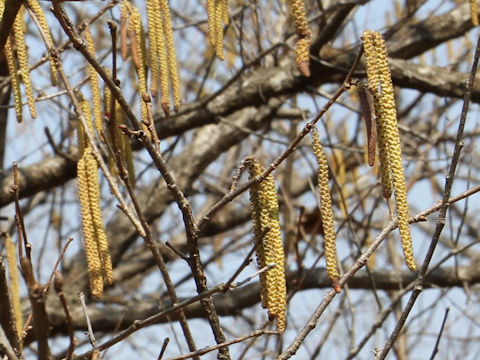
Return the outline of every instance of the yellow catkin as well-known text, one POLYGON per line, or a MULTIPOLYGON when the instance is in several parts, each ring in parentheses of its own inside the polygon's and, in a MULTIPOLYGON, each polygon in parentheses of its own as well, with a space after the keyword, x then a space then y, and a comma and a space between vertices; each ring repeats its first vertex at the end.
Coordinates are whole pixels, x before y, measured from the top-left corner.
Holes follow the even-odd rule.
MULTIPOLYGON (((378 143, 378 149, 386 149, 386 137, 387 135, 384 128, 384 122, 378 121, 378 117, 381 112, 379 97, 380 91, 382 86, 380 78, 380 66, 376 48, 375 33, 372 31, 366 30, 363 35, 363 41, 368 83, 368 88, 374 97, 374 106, 377 117, 376 125, 377 135, 376 139, 378 143)), ((379 151, 380 164, 380 168, 383 190, 383 196, 387 199, 391 198, 392 190, 392 182, 390 164, 387 158, 389 152, 383 151, 379 151)))
POLYGON ((320 142, 317 129, 313 126, 311 134, 313 141, 313 151, 317 161, 318 167, 318 187, 320 195, 320 211, 322 215, 322 222, 324 234, 325 246, 325 253, 327 273, 336 291, 340 293, 340 287, 338 283, 339 276, 337 260, 336 241, 333 217, 332 203, 329 186, 329 182, 327 158, 320 142))
POLYGON ((388 58, 385 43, 380 33, 374 32, 370 32, 366 34, 372 41, 375 51, 377 68, 380 85, 375 94, 375 109, 377 117, 377 126, 380 126, 379 136, 385 140, 379 149, 381 155, 383 152, 390 168, 393 187, 395 191, 395 195, 398 223, 402 243, 402 247, 407 265, 412 271, 416 270, 409 224, 409 216, 404 171, 402 161, 402 157, 395 105, 393 85, 388 64, 388 58))
POLYGON ((479 25, 478 14, 478 7, 477 0, 470 0, 471 19, 471 21, 474 26, 478 26, 479 25))
POLYGON ((150 70, 151 70, 150 83, 150 90, 153 97, 157 97, 158 87, 160 80, 159 66, 158 49, 159 44, 158 41, 158 37, 156 33, 161 26, 157 24, 161 21, 161 12, 156 11, 156 5, 158 4, 158 0, 146 0, 147 20, 148 28, 149 48, 150 70))
POLYGON ((291 14, 293 18, 295 23, 296 33, 299 38, 297 41, 296 50, 296 59, 297 67, 303 76, 310 76, 309 63, 309 48, 310 44, 311 32, 309 28, 307 19, 306 12, 303 0, 291 0, 291 14))
POLYGON ((166 41, 161 8, 159 0, 154 2, 155 8, 155 13, 158 18, 156 24, 157 28, 155 32, 157 45, 157 55, 159 63, 160 71, 159 75, 160 79, 161 99, 161 107, 167 117, 169 114, 170 102, 169 69, 167 50, 167 46, 166 41))
MULTIPOLYGON (((44 13, 41 7, 37 1, 33 0, 27 0, 28 5, 35 14, 43 31, 50 46, 54 47, 54 44, 48 24, 44 13)), ((56 66, 53 57, 49 56, 50 73, 50 77, 52 86, 56 86, 58 83, 58 75, 56 66)))
POLYGON ((220 0, 215 0, 214 25, 215 23, 215 47, 216 55, 219 59, 224 60, 223 45, 223 22, 222 9, 222 5, 220 0))
POLYGON ((215 21, 215 4, 216 0, 207 0, 207 5, 208 25, 208 36, 210 44, 214 47, 216 43, 215 21))
MULTIPOLYGON (((254 239, 257 244, 256 251, 257 264, 260 269, 266 267, 264 253, 262 241, 261 237, 262 235, 262 228, 260 220, 261 209, 259 203, 259 194, 258 196, 259 189, 259 185, 255 185, 250 188, 250 203, 253 226, 254 239)), ((261 303, 263 308, 268 308, 266 289, 267 291, 266 282, 266 273, 262 272, 260 275, 260 281, 261 303)), ((259 163, 251 161, 253 162, 250 165, 250 178, 251 178, 261 173, 259 167, 259 163)))
MULTIPOLYGON (((280 230, 279 215, 279 209, 275 182, 271 174, 262 181, 251 188, 250 193, 255 240, 259 243, 257 249, 257 261, 261 267, 275 264, 275 266, 265 272, 263 276, 261 274, 261 283, 262 305, 267 307, 270 320, 276 319, 277 323, 277 331, 281 333, 285 331, 286 313, 286 288, 284 256, 283 244, 280 230), (269 229, 262 238, 260 238, 266 229, 269 229)), ((265 170, 257 160, 253 158, 249 160, 250 178, 253 178, 261 174, 265 170)))
MULTIPOLYGON (((103 132, 103 118, 101 106, 101 99, 99 82, 98 75, 96 71, 92 65, 88 65, 88 71, 90 78, 90 86, 92 94, 93 105, 94 121, 97 132, 100 136, 101 139, 103 139, 102 130, 103 132)), ((95 43, 90 30, 88 24, 85 28, 84 32, 86 40, 87 48, 91 55, 95 57, 95 43)))
POLYGON ((120 45, 121 51, 120 49, 122 60, 126 61, 128 51, 127 48, 127 28, 128 10, 128 1, 122 1, 120 5, 120 45))
POLYGON ((84 235, 86 256, 91 295, 97 297, 101 297, 103 290, 102 266, 95 236, 92 217, 89 205, 90 203, 88 189, 88 168, 85 156, 78 158, 77 167, 78 189, 81 213, 82 227, 84 235))
MULTIPOLYGON (((262 234, 262 226, 260 222, 260 216, 261 210, 260 206, 258 202, 258 185, 255 185, 250 188, 250 208, 252 213, 253 231, 255 241, 258 242, 257 246, 255 249, 255 253, 257 257, 257 263, 259 268, 261 269, 265 267, 265 256, 263 251, 263 247, 261 238, 262 234)), ((265 271, 260 274, 260 299, 262 303, 262 307, 266 309, 268 305, 267 302, 266 284, 266 280, 265 271)), ((256 176, 255 173, 256 169, 254 165, 250 165, 250 177, 256 176)))
MULTIPOLYGON (((339 201, 339 206, 341 210, 344 217, 348 218, 349 214, 348 213, 347 200, 349 196, 349 190, 347 186, 346 168, 345 165, 346 163, 343 156, 343 152, 339 150, 334 150, 334 153, 331 158, 333 162, 334 166, 334 171, 336 175, 336 179, 338 184, 338 188, 340 193, 340 198, 344 200, 339 201)), ((345 129, 343 134, 347 134, 347 130, 345 129)))
POLYGON ((208 26, 208 38, 210 43, 215 49, 215 54, 219 59, 224 60, 223 42, 224 40, 224 24, 228 25, 229 23, 228 0, 207 0, 208 26))
POLYGON ((100 193, 98 175, 98 166, 94 156, 90 154, 86 158, 87 162, 86 166, 88 170, 89 182, 89 192, 90 206, 97 244, 99 251, 100 259, 102 266, 102 271, 104 280, 107 285, 111 285, 113 282, 113 269, 108 248, 108 244, 100 208, 100 193))
POLYGON ((374 43, 375 36, 374 31, 366 30, 362 36, 364 51, 366 65, 366 69, 368 84, 368 88, 370 92, 374 95, 378 92, 380 85, 379 73, 378 66, 378 59, 377 61, 375 42, 374 43))
MULTIPOLYGON (((113 269, 108 249, 108 245, 100 209, 100 192, 98 174, 98 165, 92 153, 92 149, 85 136, 85 131, 82 126, 78 124, 79 153, 80 155, 77 165, 77 171, 80 203, 82 219, 82 227, 84 232, 86 253, 91 292, 93 296, 100 297, 103 292, 103 282, 109 284, 113 284, 113 269)), ((83 99, 81 101, 82 111, 89 126, 89 131, 93 131, 93 126, 88 102, 83 99)))
POLYGON ((95 234, 90 207, 90 202, 88 189, 89 185, 88 168, 86 158, 86 145, 84 131, 82 126, 79 121, 77 125, 78 137, 78 144, 80 157, 77 163, 77 171, 78 189, 83 235, 84 233, 85 249, 90 287, 91 294, 96 297, 100 297, 103 292, 103 282, 100 258, 97 243, 95 239, 95 234))
MULTIPOLYGON (((112 265, 108 249, 108 245, 102 218, 100 207, 100 191, 98 175, 98 165, 91 151, 91 147, 89 143, 84 152, 86 163, 86 168, 88 172, 88 181, 89 185, 88 192, 89 198, 95 237, 98 246, 103 275, 105 282, 109 285, 113 283, 113 274, 112 265)), ((90 107, 88 101, 82 101, 82 111, 86 119, 87 123, 91 126, 90 131, 93 131, 92 121, 90 113, 90 107)))
POLYGON ((18 69, 17 64, 15 60, 15 55, 12 46, 10 38, 8 38, 6 42, 5 48, 4 52, 11 81, 12 89, 14 97, 14 102, 17 121, 19 123, 23 122, 22 96, 20 86, 20 77, 18 73, 18 69))
POLYGON ((297 67, 301 74, 307 77, 311 76, 309 65, 309 58, 310 54, 309 52, 310 42, 310 38, 305 37, 298 40, 296 46, 296 55, 297 53, 296 61, 297 67))
POLYGON ((17 56, 21 78, 25 88, 29 110, 32 118, 36 118, 35 100, 33 93, 33 87, 30 78, 30 71, 28 63, 28 57, 27 50, 25 42, 25 22, 24 7, 22 6, 19 11, 15 19, 13 26, 13 33, 17 52, 17 56))
MULTIPOLYGON (((129 5, 129 19, 128 26, 130 31, 134 36, 132 39, 131 49, 133 58, 136 59, 135 64, 137 70, 138 84, 138 92, 141 98, 142 93, 147 92, 146 56, 145 51, 145 38, 141 18, 137 8, 130 4, 129 5)), ((142 119, 147 119, 147 111, 146 104, 142 101, 140 101, 141 107, 141 113, 142 119)))
POLYGON ((20 337, 23 329, 23 319, 21 307, 20 287, 19 272, 18 273, 17 259, 16 246, 12 241, 9 234, 5 232, 1 235, 5 238, 5 245, 6 257, 9 271, 10 289, 13 310, 16 326, 18 336, 20 337))
POLYGON ((171 21, 170 8, 167 0, 160 0, 160 5, 163 17, 163 23, 168 53, 168 64, 170 76, 172 87, 174 106, 175 111, 178 111, 180 104, 181 99, 180 92, 180 84, 176 54, 171 21))
POLYGON ((228 25, 230 21, 229 16, 228 5, 228 1, 226 0, 219 0, 221 4, 221 12, 223 23, 226 25, 228 25))

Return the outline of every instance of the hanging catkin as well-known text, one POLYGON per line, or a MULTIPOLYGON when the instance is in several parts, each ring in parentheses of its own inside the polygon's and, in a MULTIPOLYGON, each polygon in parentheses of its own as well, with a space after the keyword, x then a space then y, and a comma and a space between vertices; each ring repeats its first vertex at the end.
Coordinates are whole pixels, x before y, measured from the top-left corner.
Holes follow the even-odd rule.
MULTIPOLYGON (((12 90, 14 97, 14 104, 16 115, 17 122, 21 123, 23 119, 22 102, 22 97, 20 87, 20 83, 21 79, 18 70, 19 70, 15 59, 15 53, 13 49, 12 41, 14 40, 13 36, 9 36, 6 41, 4 50, 4 54, 6 61, 11 83, 12 90)), ((3 16, 4 8, 4 1, 0 1, 0 16, 3 16)))
POLYGON ((402 161, 402 157, 395 105, 394 94, 385 43, 380 33, 367 30, 363 33, 363 38, 367 70, 368 86, 374 97, 375 110, 377 118, 377 129, 379 141, 380 164, 382 169, 382 181, 385 187, 389 186, 394 188, 399 230, 406 263, 410 270, 416 270, 409 224, 409 216, 404 171, 402 161))
POLYGON ((340 293, 338 265, 337 262, 336 239, 333 218, 332 202, 330 193, 329 182, 327 158, 320 142, 318 132, 315 126, 313 126, 311 132, 313 143, 313 151, 317 161, 318 168, 317 179, 320 196, 320 209, 324 235, 325 250, 325 254, 327 273, 335 290, 340 293))
MULTIPOLYGON (((381 86, 380 71, 380 66, 374 39, 374 32, 366 30, 363 35, 364 45, 363 43, 367 72, 368 88, 374 97, 374 106, 377 118, 377 140, 379 149, 386 149, 387 136, 384 125, 384 121, 379 121, 378 117, 381 112, 379 99, 381 86)), ((385 151, 379 151, 380 165, 380 170, 383 189, 383 196, 387 199, 391 198, 392 190, 392 182, 390 164, 387 158, 389 152, 385 151)))
MULTIPOLYGON (((113 274, 112 265, 108 249, 108 245, 100 209, 100 192, 98 174, 98 165, 92 153, 92 149, 86 137, 85 130, 79 120, 77 123, 78 137, 79 159, 77 163, 77 167, 78 187, 83 231, 85 240, 85 246, 89 278, 91 294, 96 297, 100 297, 103 292, 103 286, 104 282, 109 285, 113 283, 113 274)), ((90 107, 87 101, 83 99, 81 101, 82 111, 89 126, 89 131, 93 133, 93 126, 90 111, 90 107)))
POLYGON ((147 12, 150 46, 149 52, 151 72, 151 87, 152 95, 155 97, 158 91, 158 83, 160 83, 161 91, 161 106, 166 116, 168 116, 170 111, 170 82, 172 89, 174 109, 177 111, 180 105, 180 85, 177 61, 171 19, 170 8, 168 0, 147 0, 147 12))
MULTIPOLYGON (((255 241, 257 245, 256 251, 258 264, 260 268, 275 264, 275 266, 260 274, 262 306, 268 310, 270 320, 276 319, 277 323, 277 330, 281 333, 285 330, 286 314, 286 287, 284 257, 284 252, 280 229, 278 200, 275 183, 271 174, 261 182, 252 186, 250 190, 250 199, 255 241)), ((262 165, 254 158, 249 158, 248 162, 251 179, 263 173, 264 169, 262 165)))
POLYGON ((15 40, 15 44, 20 73, 22 81, 24 85, 27 98, 27 101, 31 117, 36 118, 35 100, 33 93, 33 88, 30 77, 30 71, 28 63, 28 59, 27 48, 25 42, 25 13, 24 6, 22 5, 14 21, 13 28, 13 37, 15 40))
MULTIPOLYGON (((101 106, 101 99, 99 82, 98 75, 94 67, 90 63, 88 66, 88 73, 90 78, 89 82, 92 94, 93 106, 94 122, 97 132, 103 141, 103 134, 102 136, 103 126, 103 118, 101 106)), ((90 26, 86 25, 84 32, 86 40, 87 48, 91 55, 94 57, 96 56, 95 45, 90 29, 90 26)))
POLYGON ((150 69, 151 79, 150 86, 150 90, 153 97, 156 97, 158 92, 158 86, 160 81, 159 50, 158 51, 159 43, 159 37, 157 34, 160 28, 163 33, 161 25, 161 15, 160 8, 158 0, 146 0, 147 19, 148 29, 149 49, 150 69))
MULTIPOLYGON (((54 47, 54 44, 48 24, 44 13, 41 7, 37 1, 33 0, 27 0, 28 5, 35 14, 39 22, 40 26, 42 30, 45 35, 46 39, 50 46, 54 47)), ((58 83, 58 76, 54 58, 49 54, 50 76, 52 86, 56 86, 58 83)))
POLYGON ((8 266, 10 285, 9 283, 13 311, 17 333, 20 339, 23 329, 23 320, 21 307, 20 286, 19 274, 18 270, 17 257, 16 246, 12 241, 10 236, 7 232, 3 232, 1 236, 5 238, 5 247, 6 257, 8 266))
POLYGON ((17 121, 19 123, 23 122, 22 96, 20 86, 20 76, 18 72, 18 68, 17 64, 15 60, 15 55, 12 47, 11 38, 9 37, 6 42, 4 52, 10 77, 13 95, 14 95, 14 103, 17 121))
POLYGON ((296 33, 299 38, 296 45, 296 61, 297 67, 302 75, 306 76, 310 76, 309 61, 309 51, 311 35, 311 32, 309 28, 307 19, 306 12, 303 0, 291 0, 291 14, 293 18, 295 23, 296 33))
MULTIPOLYGON (((138 82, 138 91, 141 100, 142 94, 148 92, 147 85, 147 66, 146 59, 145 36, 140 14, 137 8, 127 1, 123 3, 127 3, 128 15, 129 15, 128 22, 128 29, 130 37, 132 58, 133 58, 137 72, 138 82)), ((147 119, 148 116, 146 104, 142 101, 140 101, 142 119, 147 119)))
POLYGON ((223 24, 227 25, 229 23, 228 6, 228 0, 207 0, 208 26, 208 36, 210 44, 215 47, 215 51, 216 55, 219 59, 224 60, 223 43, 223 30, 224 32, 223 24))
POLYGON ((174 107, 177 112, 180 105, 180 83, 179 78, 177 61, 171 21, 170 9, 169 5, 168 0, 160 0, 160 5, 162 13, 163 19, 163 24, 167 47, 168 55, 168 64, 172 88, 174 107))

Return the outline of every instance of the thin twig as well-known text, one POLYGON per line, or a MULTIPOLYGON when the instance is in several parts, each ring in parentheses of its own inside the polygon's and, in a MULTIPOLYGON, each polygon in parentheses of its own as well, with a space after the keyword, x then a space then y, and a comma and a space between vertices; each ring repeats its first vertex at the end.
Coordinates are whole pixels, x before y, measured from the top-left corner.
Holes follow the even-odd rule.
MULTIPOLYGON (((226 283, 226 287, 228 290, 233 282, 243 270, 250 262, 251 261, 250 259, 253 254, 253 253, 257 248, 265 235, 270 231, 271 228, 272 227, 268 226, 262 230, 262 233, 258 240, 254 242, 254 245, 250 250, 242 263, 228 280, 226 283)), ((235 284, 235 287, 238 287, 251 280, 251 279, 249 279, 235 284)), ((257 273, 253 275, 252 274, 252 278, 256 275, 257 275, 257 273)))
POLYGON ((169 360, 181 360, 188 359, 194 356, 198 356, 203 355, 221 348, 222 347, 226 347, 230 345, 245 341, 246 340, 253 337, 258 337, 262 335, 272 335, 279 334, 275 331, 265 330, 256 330, 247 335, 239 337, 235 339, 219 344, 201 349, 194 353, 190 353, 177 357, 166 359, 169 360))
POLYGON ((438 335, 437 338, 430 360, 433 360, 438 352, 438 349, 440 341, 445 325, 449 312, 450 308, 447 307, 445 311, 444 317, 442 322, 440 330, 438 335))
POLYGON ((10 192, 13 194, 15 203, 15 219, 17 227, 17 231, 19 238, 18 242, 19 254, 20 259, 23 257, 22 244, 23 243, 25 247, 26 256, 31 262, 31 244, 29 244, 27 237, 20 204, 19 199, 18 171, 18 167, 16 162, 13 162, 13 184, 10 189, 10 192))
POLYGON ((73 240, 73 238, 69 238, 62 249, 58 257, 47 283, 45 284, 44 289, 44 293, 47 293, 49 289, 49 287, 51 283, 59 265, 68 247, 73 240))
POLYGON ((188 263, 190 261, 188 257, 183 254, 177 249, 168 241, 165 243, 166 247, 167 247, 172 251, 180 258, 186 262, 188 263))
POLYGON ((48 127, 45 127, 44 130, 48 142, 52 148, 55 154, 70 161, 75 162, 76 160, 71 156, 67 154, 58 147, 55 143, 48 127))
POLYGON ((71 316, 69 311, 68 306, 63 290, 63 282, 64 284, 63 278, 60 272, 56 271, 55 270, 54 288, 61 303, 65 314, 65 321, 67 329, 67 333, 70 341, 65 359, 67 360, 71 360, 75 347, 77 343, 77 339, 74 336, 73 324, 71 316))
POLYGON ((9 360, 19 360, 19 359, 15 353, 13 348, 8 340, 6 335, 2 327, 0 325, 0 354, 5 354, 8 359, 9 360))
POLYGON ((84 293, 80 291, 77 295, 80 301, 81 306, 86 320, 87 326, 87 333, 90 343, 95 350, 96 346, 97 346, 90 319, 88 315, 88 310, 86 305, 84 293))
POLYGON ((169 337, 166 337, 163 342, 161 350, 157 359, 157 360, 161 360, 164 354, 169 343, 170 339, 169 337))
POLYGON ((272 268, 277 266, 277 264, 276 263, 272 263, 268 265, 267 265, 250 275, 245 279, 235 284, 235 287, 237 287, 241 286, 250 281, 257 276, 271 269, 272 268))

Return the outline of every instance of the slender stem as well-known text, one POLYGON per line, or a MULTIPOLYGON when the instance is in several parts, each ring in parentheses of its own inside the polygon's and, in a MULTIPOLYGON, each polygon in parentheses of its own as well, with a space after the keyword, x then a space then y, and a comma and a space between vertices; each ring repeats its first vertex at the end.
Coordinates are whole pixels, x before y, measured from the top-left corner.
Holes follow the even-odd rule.
POLYGON ((87 331, 89 339, 90 342, 94 350, 97 346, 93 330, 90 319, 88 315, 88 311, 85 300, 85 296, 84 296, 83 292, 78 292, 78 297, 80 301, 82 309, 83 310, 87 325, 87 331))
POLYGON ((433 360, 438 352, 438 348, 440 341, 446 322, 449 312, 450 308, 447 308, 445 311, 444 317, 442 322, 440 330, 435 344, 434 349, 430 358, 430 360, 433 360))
POLYGON ((230 345, 242 342, 250 338, 254 337, 258 337, 265 334, 269 335, 276 334, 276 331, 262 330, 256 330, 247 335, 239 337, 235 339, 217 345, 204 348, 193 353, 186 354, 176 357, 168 359, 166 360, 181 360, 188 359, 194 356, 198 356, 203 355, 216 350, 222 347, 226 347, 230 345))

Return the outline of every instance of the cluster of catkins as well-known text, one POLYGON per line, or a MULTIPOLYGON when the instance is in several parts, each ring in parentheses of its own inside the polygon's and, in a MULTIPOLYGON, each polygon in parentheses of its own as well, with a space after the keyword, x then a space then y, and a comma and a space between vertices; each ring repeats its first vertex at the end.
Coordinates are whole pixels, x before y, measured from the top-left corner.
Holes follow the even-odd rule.
MULTIPOLYGON (((368 82, 367 89, 373 96, 376 119, 376 127, 368 129, 369 164, 372 165, 375 157, 375 133, 378 144, 382 184, 384 197, 388 199, 395 193, 396 210, 403 250, 408 268, 416 271, 409 225, 409 217, 404 173, 392 82, 384 40, 380 33, 367 30, 363 35, 363 41, 368 82)), ((253 185, 250 190, 251 208, 258 266, 263 270, 260 275, 262 306, 268 309, 269 319, 277 319, 277 330, 282 333, 285 329, 286 309, 286 295, 284 253, 280 230, 278 203, 273 175, 269 174, 265 179, 253 185)), ((337 259, 337 255, 331 196, 329 186, 329 170, 325 153, 320 142, 317 128, 313 124, 311 130, 313 150, 318 166, 318 186, 320 201, 321 225, 323 230, 327 273, 335 290, 340 293, 341 287, 337 259)), ((249 167, 251 179, 261 176, 265 169, 255 158, 248 158, 246 162, 249 167)), ((366 102, 367 97, 365 93, 362 99, 366 102)), ((369 109, 369 103, 362 105, 369 109)))

